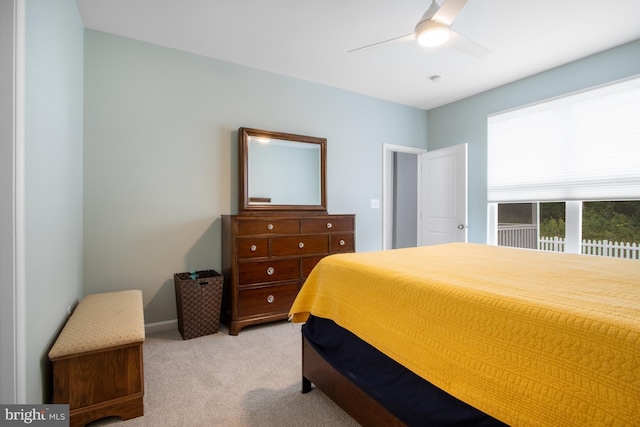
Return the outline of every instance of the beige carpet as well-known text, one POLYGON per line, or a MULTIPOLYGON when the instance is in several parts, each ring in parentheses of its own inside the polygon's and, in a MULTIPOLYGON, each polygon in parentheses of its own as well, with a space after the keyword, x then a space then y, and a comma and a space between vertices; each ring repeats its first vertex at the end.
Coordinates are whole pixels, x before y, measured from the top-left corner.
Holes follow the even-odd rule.
POLYGON ((135 426, 222 426, 226 427, 305 426, 358 426, 355 422, 320 391, 316 389, 306 394, 301 394, 301 342, 300 325, 285 321, 245 328, 236 336, 229 336, 223 324, 217 334, 187 340, 183 340, 177 330, 159 332, 148 334, 144 343, 145 401, 145 416, 123 422, 118 418, 109 418, 90 423, 91 427, 109 425, 126 427, 135 426))

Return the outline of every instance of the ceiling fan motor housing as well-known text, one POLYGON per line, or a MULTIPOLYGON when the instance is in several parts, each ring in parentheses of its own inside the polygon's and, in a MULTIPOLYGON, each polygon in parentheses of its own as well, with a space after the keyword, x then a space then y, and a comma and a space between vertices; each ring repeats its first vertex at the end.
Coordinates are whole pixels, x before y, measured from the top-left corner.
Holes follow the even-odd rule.
POLYGON ((446 42, 450 38, 451 31, 448 25, 431 19, 422 20, 416 25, 415 30, 416 39, 421 45, 429 47, 438 46, 446 42))

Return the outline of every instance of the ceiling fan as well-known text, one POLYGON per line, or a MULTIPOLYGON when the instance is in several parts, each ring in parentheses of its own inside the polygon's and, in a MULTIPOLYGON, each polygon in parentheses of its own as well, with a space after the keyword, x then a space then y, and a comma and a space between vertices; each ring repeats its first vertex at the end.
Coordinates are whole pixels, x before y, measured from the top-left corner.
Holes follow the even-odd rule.
POLYGON ((400 42, 417 40, 419 44, 428 47, 440 46, 444 45, 479 58, 485 55, 489 52, 486 48, 473 41, 468 39, 451 29, 451 25, 468 0, 445 0, 439 7, 435 0, 432 0, 431 4, 416 25, 413 33, 363 46, 348 51, 348 54, 384 44, 394 42, 400 42))

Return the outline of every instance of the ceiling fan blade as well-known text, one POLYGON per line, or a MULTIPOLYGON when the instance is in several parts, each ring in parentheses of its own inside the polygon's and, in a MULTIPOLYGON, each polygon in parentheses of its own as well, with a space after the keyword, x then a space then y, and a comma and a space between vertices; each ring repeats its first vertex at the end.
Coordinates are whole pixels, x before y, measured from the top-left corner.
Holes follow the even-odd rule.
POLYGON ((433 18, 438 11, 440 7, 436 2, 435 0, 432 0, 432 3, 422 16, 420 20, 420 22, 433 19, 433 18))
POLYGON ((464 6, 468 0, 444 0, 443 3, 435 14, 432 19, 444 23, 450 26, 464 6))
POLYGON ((347 53, 353 53, 384 44, 388 43, 401 42, 415 40, 415 34, 411 33, 406 35, 386 40, 378 42, 364 46, 349 50, 347 53))
POLYGON ((469 54, 478 58, 484 57, 485 55, 489 53, 488 49, 473 41, 465 37, 454 31, 452 31, 449 39, 446 44, 446 46, 457 50, 461 52, 469 54))

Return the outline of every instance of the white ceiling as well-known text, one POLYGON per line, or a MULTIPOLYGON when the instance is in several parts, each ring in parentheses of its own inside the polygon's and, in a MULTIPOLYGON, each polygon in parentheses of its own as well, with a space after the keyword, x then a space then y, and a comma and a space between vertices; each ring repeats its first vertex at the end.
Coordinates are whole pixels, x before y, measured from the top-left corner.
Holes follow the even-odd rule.
POLYGON ((489 49, 490 53, 480 59, 445 47, 429 49, 420 47, 417 42, 393 43, 353 53, 346 52, 351 49, 411 33, 432 0, 77 0, 81 17, 86 27, 284 75, 298 78, 424 109, 430 109, 640 38, 640 0, 469 0, 452 25, 453 29, 489 49), (434 75, 442 76, 436 84, 428 78, 434 75))

